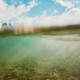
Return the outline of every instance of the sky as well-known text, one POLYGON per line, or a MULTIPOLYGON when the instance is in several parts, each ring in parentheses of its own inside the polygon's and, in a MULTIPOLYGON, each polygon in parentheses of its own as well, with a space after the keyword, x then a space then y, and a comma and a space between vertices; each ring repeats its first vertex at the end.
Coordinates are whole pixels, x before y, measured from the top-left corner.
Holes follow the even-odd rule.
POLYGON ((6 23, 4 22, 9 23, 17 25, 17 24, 27 26, 33 27, 44 26, 48 26, 63 25, 78 24, 80 23, 80 0, 0 0, 0 24, 4 23, 6 23))

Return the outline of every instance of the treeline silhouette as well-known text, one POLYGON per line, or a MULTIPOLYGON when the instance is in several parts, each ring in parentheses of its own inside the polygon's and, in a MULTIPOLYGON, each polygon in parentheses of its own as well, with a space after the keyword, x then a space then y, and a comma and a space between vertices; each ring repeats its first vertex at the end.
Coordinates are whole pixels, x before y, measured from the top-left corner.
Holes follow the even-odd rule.
POLYGON ((74 25, 70 25, 62 26, 53 26, 49 27, 51 26, 47 27, 42 27, 34 28, 34 32, 41 32, 54 31, 65 30, 76 29, 80 29, 80 25, 78 24, 74 25))
POLYGON ((51 26, 41 27, 27 28, 28 27, 24 28, 24 26, 13 28, 15 27, 10 24, 4 23, 3 23, 0 30, 0 35, 21 35, 32 34, 33 32, 33 34, 37 33, 46 32, 56 31, 69 30, 74 29, 72 30, 79 29, 80 29, 80 25, 79 24, 73 25, 59 26, 53 26, 49 27, 51 26))

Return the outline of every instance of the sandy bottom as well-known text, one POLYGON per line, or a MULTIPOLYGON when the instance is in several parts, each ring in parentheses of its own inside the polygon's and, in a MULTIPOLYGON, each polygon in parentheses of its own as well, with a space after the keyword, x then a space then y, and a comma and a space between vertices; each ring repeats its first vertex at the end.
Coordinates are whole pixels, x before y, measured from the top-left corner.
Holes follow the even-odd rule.
POLYGON ((52 36, 48 35, 40 35, 40 37, 47 39, 56 40, 69 41, 80 41, 80 37, 77 33, 76 35, 62 35, 54 36, 50 35, 52 36))

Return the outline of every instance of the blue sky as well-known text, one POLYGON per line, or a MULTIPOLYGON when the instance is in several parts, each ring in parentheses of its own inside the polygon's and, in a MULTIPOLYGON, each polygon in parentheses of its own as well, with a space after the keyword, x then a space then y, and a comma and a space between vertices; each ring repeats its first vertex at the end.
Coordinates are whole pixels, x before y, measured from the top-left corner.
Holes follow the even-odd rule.
MULTIPOLYGON (((55 2, 56 1, 48 0, 34 0, 38 3, 40 3, 40 5, 36 6, 38 7, 32 8, 32 9, 28 14, 28 16, 40 16, 41 15, 43 11, 47 11, 48 14, 47 15, 54 15, 54 13, 52 14, 52 11, 57 10, 59 11, 59 15, 60 14, 65 11, 66 7, 61 6, 60 4, 55 2)), ((25 6, 29 5, 29 2, 32 0, 4 0, 7 4, 11 6, 11 5, 15 5, 13 6, 17 7, 22 4, 26 5, 25 6)), ((26 11, 25 14, 27 14, 26 11)))
POLYGON ((78 0, 0 0, 0 23, 6 22, 11 23, 15 22, 13 23, 24 22, 21 24, 28 22, 30 26, 37 25, 35 26, 40 25, 45 26, 47 25, 49 26, 54 25, 58 25, 56 24, 60 25, 71 24, 76 23, 74 24, 79 23, 80 23, 80 18, 79 20, 80 13, 79 15, 80 9, 80 1, 78 0))

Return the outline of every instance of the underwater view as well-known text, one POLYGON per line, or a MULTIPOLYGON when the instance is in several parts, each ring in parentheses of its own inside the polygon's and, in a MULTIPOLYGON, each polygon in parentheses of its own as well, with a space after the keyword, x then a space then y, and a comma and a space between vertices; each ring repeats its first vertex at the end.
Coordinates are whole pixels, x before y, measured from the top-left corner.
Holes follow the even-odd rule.
MULTIPOLYGON (((0 37, 0 80, 79 80, 80 78, 80 45, 80 41, 78 41, 74 40, 73 36, 72 39, 68 40, 70 38, 68 37, 63 37, 68 39, 67 40, 67 41, 62 38, 63 39, 59 39, 58 35, 56 39, 55 40, 55 35, 52 36, 51 34, 47 35, 45 32, 46 35, 41 35, 39 34, 35 35, 17 36, 0 37)), ((75 37, 76 40, 76 37, 77 35, 79 40, 80 40, 80 36, 77 34, 75 37)), ((73 33, 72 35, 74 35, 73 33)), ((71 34, 70 35, 71 37, 71 34)))
POLYGON ((80 80, 80 0, 0 0, 0 80, 80 80))

